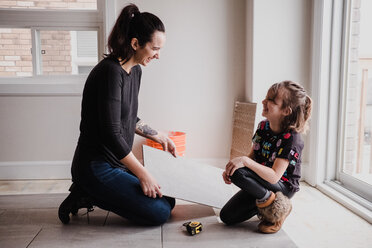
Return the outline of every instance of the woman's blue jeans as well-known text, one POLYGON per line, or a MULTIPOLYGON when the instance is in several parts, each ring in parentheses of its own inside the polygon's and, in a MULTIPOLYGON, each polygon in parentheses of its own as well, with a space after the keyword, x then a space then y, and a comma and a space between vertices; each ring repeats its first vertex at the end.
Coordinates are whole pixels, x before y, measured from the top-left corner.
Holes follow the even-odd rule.
POLYGON ((115 213, 129 220, 141 225, 160 225, 166 222, 170 216, 171 211, 175 203, 175 199, 167 197, 157 198, 151 198, 145 195, 142 190, 139 179, 132 174, 120 168, 115 168, 105 161, 92 161, 90 167, 85 175, 84 179, 79 180, 79 184, 89 195, 93 197, 95 205, 101 208, 115 213))

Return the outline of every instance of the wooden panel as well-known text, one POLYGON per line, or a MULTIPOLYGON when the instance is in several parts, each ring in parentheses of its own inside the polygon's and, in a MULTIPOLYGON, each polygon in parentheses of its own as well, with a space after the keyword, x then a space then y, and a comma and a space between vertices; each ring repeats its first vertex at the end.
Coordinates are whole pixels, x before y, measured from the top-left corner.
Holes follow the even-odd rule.
POLYGON ((254 130, 255 119, 256 109, 256 103, 252 103, 236 102, 235 105, 234 112, 233 129, 231 150, 230 155, 230 159, 240 156, 247 156, 251 148, 252 142, 252 138, 254 130))

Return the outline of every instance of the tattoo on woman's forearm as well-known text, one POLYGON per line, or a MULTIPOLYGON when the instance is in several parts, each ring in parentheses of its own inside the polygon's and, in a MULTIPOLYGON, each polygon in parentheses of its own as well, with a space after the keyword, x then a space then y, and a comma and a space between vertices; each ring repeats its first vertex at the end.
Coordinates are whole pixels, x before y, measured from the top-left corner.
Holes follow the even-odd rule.
POLYGON ((149 136, 157 135, 158 133, 158 132, 150 127, 145 123, 143 121, 139 121, 136 125, 136 128, 141 132, 146 135, 151 135, 149 136))

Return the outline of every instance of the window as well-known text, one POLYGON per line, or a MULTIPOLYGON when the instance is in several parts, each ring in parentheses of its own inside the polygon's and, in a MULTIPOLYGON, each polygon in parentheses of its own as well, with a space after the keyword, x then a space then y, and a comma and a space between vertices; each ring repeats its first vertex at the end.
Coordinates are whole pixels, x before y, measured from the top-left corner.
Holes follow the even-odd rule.
POLYGON ((32 68, 31 43, 31 29, 13 28, 0 28, 0 77, 6 76, 11 77, 32 76, 33 66, 32 68))
MULTIPOLYGON (((0 0, 0 94, 9 91, 10 86, 13 90, 16 84, 39 83, 67 82, 62 77, 73 75, 77 76, 81 75, 85 77, 101 57, 103 53, 104 33, 104 0, 61 0, 47 1, 43 0, 9 1, 0 0)), ((81 82, 81 76, 78 80, 69 77, 68 82, 81 82)))
POLYGON ((371 23, 369 13, 371 13, 370 0, 332 0, 328 1, 314 1, 313 10, 313 26, 312 87, 311 92, 314 105, 310 133, 310 162, 305 180, 371 223, 372 219, 371 150, 371 141, 369 134, 372 114, 370 104, 372 94, 367 92, 371 88, 370 80, 371 76, 366 73, 370 65, 371 51, 370 29, 367 24, 371 23))
POLYGON ((65 9, 69 9, 82 10, 86 9, 93 10, 97 10, 97 0, 76 0, 72 1, 70 0, 55 0, 51 1, 39 0, 28 0, 20 1, 0 0, 0 8, 24 9, 60 9, 58 10, 65 9))
POLYGON ((345 46, 344 53, 344 66, 343 70, 345 75, 343 89, 344 91, 341 98, 342 106, 341 110, 344 116, 342 129, 343 137, 342 142, 343 146, 341 150, 343 155, 339 165, 337 179, 349 189, 371 202, 372 200, 372 147, 371 142, 372 118, 372 34, 370 31, 370 25, 372 22, 372 2, 367 0, 359 0, 357 1, 348 1, 347 10, 344 17, 345 18, 344 39, 345 46))

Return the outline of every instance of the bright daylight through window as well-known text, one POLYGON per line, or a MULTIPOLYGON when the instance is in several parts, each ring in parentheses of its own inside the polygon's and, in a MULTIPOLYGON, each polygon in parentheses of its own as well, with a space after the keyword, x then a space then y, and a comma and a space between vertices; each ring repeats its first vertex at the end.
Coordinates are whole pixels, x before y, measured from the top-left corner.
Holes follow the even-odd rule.
POLYGON ((351 1, 348 22, 349 29, 346 33, 346 37, 345 44, 349 44, 346 48, 346 67, 344 93, 343 101, 344 123, 344 132, 343 162, 339 171, 339 180, 347 186, 349 184, 353 191, 358 194, 371 201, 370 195, 363 195, 363 193, 354 187, 366 190, 372 186, 372 105, 372 34, 371 30, 372 16, 372 1, 366 0, 351 1))
MULTIPOLYGON (((63 28, 63 19, 55 22, 55 27, 51 26, 46 28, 42 20, 38 23, 25 27, 23 23, 21 26, 16 18, 0 25, 0 77, 26 77, 38 75, 66 75, 87 74, 98 61, 98 31, 91 27, 87 28, 82 27, 74 28, 75 25, 63 28), (36 50, 36 55, 31 52, 36 50)), ((0 9, 13 11, 15 15, 23 16, 21 11, 30 11, 30 12, 47 10, 60 11, 92 11, 97 10, 97 0, 56 0, 52 1, 38 0, 10 1, 0 0, 0 9)), ((33 16, 32 19, 38 19, 33 16)))

